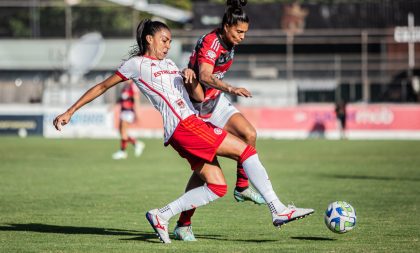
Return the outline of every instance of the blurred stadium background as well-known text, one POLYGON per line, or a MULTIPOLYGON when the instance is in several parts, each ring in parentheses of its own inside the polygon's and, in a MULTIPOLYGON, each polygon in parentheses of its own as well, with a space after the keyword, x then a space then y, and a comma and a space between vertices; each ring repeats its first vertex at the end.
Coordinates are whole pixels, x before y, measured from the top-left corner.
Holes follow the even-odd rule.
MULTIPOLYGON (((254 95, 253 99, 231 98, 257 128, 260 137, 281 138, 324 138, 335 139, 340 137, 333 105, 341 101, 347 101, 347 139, 420 139, 420 67, 420 50, 416 42, 420 42, 420 0, 367 0, 255 1, 249 0, 245 9, 252 21, 245 42, 237 47, 233 66, 225 78, 234 85, 248 88, 254 95)), ((119 89, 113 89, 75 115, 69 128, 58 134, 52 127, 52 118, 65 109, 90 87, 115 71, 134 43, 135 29, 140 19, 148 17, 165 21, 172 28, 173 40, 170 56, 180 67, 186 66, 189 55, 197 39, 219 25, 225 9, 225 1, 155 0, 0 0, 0 134, 41 135, 47 137, 91 137, 108 138, 117 137, 118 110, 115 105, 119 89)), ((162 136, 160 115, 143 99, 142 117, 131 129, 138 136, 158 137, 162 136)))

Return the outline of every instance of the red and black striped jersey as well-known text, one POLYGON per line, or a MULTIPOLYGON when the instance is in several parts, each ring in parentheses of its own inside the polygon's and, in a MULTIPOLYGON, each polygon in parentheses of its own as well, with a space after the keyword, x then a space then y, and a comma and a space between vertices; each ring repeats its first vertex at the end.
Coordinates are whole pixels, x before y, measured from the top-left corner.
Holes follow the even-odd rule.
POLYGON ((135 82, 130 81, 129 83, 125 85, 121 91, 120 95, 119 102, 121 105, 121 110, 134 110, 134 106, 135 106, 134 102, 134 98, 135 96, 139 96, 139 91, 138 87, 133 83, 135 82))
MULTIPOLYGON (((202 36, 197 42, 195 48, 190 57, 188 67, 195 71, 197 77, 199 77, 199 66, 203 63, 207 63, 214 66, 213 73, 221 81, 233 62, 234 52, 234 47, 230 47, 222 40, 219 28, 211 32, 202 36)), ((206 85, 202 84, 205 94, 205 100, 201 103, 194 103, 194 107, 200 112, 200 116, 205 117, 209 117, 215 106, 222 92, 206 85)))

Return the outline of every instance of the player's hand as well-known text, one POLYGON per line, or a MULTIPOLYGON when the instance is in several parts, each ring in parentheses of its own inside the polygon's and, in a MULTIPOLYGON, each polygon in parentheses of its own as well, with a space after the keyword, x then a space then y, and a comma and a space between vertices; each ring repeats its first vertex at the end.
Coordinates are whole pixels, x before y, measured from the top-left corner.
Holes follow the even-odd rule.
POLYGON ((187 83, 193 83, 193 80, 196 79, 196 75, 194 71, 192 69, 186 68, 182 70, 182 75, 184 78, 184 82, 187 83))
POLYGON ((66 112, 58 116, 54 119, 53 124, 58 131, 61 131, 61 127, 67 124, 70 120, 72 115, 68 112, 66 112))
POLYGON ((235 95, 237 96, 248 97, 252 97, 252 96, 251 92, 244 88, 236 87, 231 87, 230 92, 230 93, 235 95))

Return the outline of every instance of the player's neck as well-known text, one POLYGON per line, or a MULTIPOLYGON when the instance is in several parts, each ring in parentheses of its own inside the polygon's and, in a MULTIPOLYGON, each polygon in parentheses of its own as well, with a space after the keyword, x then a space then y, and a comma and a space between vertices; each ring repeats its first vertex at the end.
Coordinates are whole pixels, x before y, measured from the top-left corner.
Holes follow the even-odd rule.
POLYGON ((222 41, 223 42, 223 46, 228 50, 230 50, 233 46, 233 44, 229 42, 229 41, 226 36, 224 32, 223 34, 219 29, 220 34, 219 32, 219 37, 222 41))
POLYGON ((155 55, 150 52, 147 52, 142 56, 148 58, 152 60, 158 60, 158 59, 155 55))

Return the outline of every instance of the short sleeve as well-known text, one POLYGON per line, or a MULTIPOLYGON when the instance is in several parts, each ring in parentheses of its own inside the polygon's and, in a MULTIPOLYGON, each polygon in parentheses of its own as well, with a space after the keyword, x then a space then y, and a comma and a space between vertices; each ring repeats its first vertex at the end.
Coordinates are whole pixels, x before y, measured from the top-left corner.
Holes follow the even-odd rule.
POLYGON ((116 74, 122 78, 124 80, 132 79, 132 78, 135 74, 136 71, 138 71, 137 65, 135 60, 134 58, 130 58, 122 63, 115 73, 116 74))
POLYGON ((207 36, 203 38, 202 46, 197 53, 198 59, 198 63, 200 64, 204 62, 213 65, 215 65, 216 60, 219 56, 220 52, 220 44, 217 37, 209 36, 207 36))

